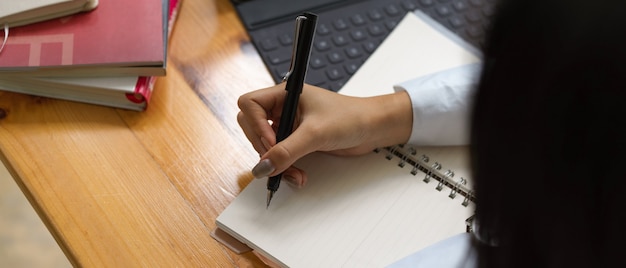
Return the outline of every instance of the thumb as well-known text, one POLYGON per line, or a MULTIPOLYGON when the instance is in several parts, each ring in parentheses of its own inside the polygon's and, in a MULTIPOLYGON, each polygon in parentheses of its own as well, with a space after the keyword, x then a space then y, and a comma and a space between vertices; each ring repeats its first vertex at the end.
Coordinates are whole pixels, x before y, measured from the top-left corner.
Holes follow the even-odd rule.
POLYGON ((284 140, 278 143, 261 156, 261 161, 251 170, 255 178, 259 178, 276 175, 282 173, 300 158, 316 150, 316 148, 309 135, 305 135, 302 131, 298 131, 298 128, 294 133, 284 140))

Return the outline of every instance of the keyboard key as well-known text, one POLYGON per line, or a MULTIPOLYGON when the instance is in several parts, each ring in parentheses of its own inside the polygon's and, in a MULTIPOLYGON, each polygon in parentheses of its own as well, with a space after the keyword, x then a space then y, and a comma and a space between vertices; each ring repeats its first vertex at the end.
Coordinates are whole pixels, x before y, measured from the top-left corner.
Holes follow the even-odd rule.
POLYGON ((344 72, 340 69, 335 67, 331 67, 333 68, 328 69, 326 73, 329 79, 333 81, 339 80, 345 76, 344 72))
POLYGON ((445 17, 446 16, 450 15, 452 12, 448 6, 443 5, 438 7, 437 6, 436 10, 439 16, 445 17))
POLYGON ((325 76, 327 75, 309 75, 307 74, 305 81, 309 84, 321 87, 326 87, 326 83, 328 80, 329 79, 325 76))
POLYGON ((402 12, 394 5, 392 4, 390 5, 389 5, 384 8, 386 13, 390 16, 396 16, 401 15, 402 12))
POLYGON ((327 63, 321 58, 317 56, 311 56, 309 63, 310 67, 314 69, 319 69, 327 66, 327 63))
POLYGON ((333 43, 337 46, 343 46, 347 44, 348 44, 349 40, 344 36, 342 35, 338 35, 333 37, 333 43))
POLYGON ((449 18, 449 21, 451 25, 455 28, 459 28, 463 26, 465 22, 460 18, 456 16, 449 18))
POLYGON ((452 5, 455 9, 455 10, 459 11, 463 11, 468 8, 466 2, 460 1, 455 1, 452 5))
POLYGON ((317 33, 317 34, 322 36, 330 34, 332 32, 330 28, 325 24, 318 24, 316 29, 317 33))
POLYGON ((473 11, 466 14, 466 19, 467 17, 468 21, 472 23, 477 22, 481 20, 481 16, 478 12, 474 11, 473 11))
POLYGON ((333 22, 333 24, 334 28, 339 31, 341 31, 347 29, 349 27, 347 23, 344 19, 338 19, 333 22))
POLYGON ((320 51, 324 51, 328 50, 333 46, 326 40, 318 40, 320 41, 316 41, 314 45, 317 50, 320 51))
POLYGON ((434 1, 432 0, 420 0, 420 2, 422 5, 427 7, 433 5, 434 3, 434 1))
POLYGON ((389 30, 387 31, 392 31, 398 23, 398 21, 392 20, 385 22, 385 27, 389 30))
POLYGON ((284 34, 280 36, 279 37, 279 41, 283 46, 287 46, 292 45, 293 41, 293 38, 291 34, 284 34))
POLYGON ((344 65, 344 67, 345 71, 350 75, 352 75, 357 71, 360 66, 361 65, 355 62, 351 62, 344 65))
POLYGON ((270 51, 275 49, 278 48, 278 44, 272 39, 263 39, 260 44, 262 49, 266 51, 270 51))
POLYGON ((350 35, 352 39, 352 40, 356 41, 360 41, 366 39, 367 37, 367 33, 360 29, 356 29, 352 31, 351 31, 350 35))
POLYGON ((362 45, 365 51, 371 54, 372 53, 374 52, 378 45, 376 42, 369 40, 362 44, 362 45))
POLYGON ((335 64, 343 61, 344 59, 344 58, 340 53, 333 51, 328 54, 327 57, 330 62, 335 64))
POLYGON ((349 47, 345 49, 345 52, 348 57, 353 59, 356 58, 357 58, 363 55, 363 52, 357 47, 356 47, 352 46, 354 47, 349 47))
POLYGON ((350 19, 353 24, 353 25, 358 26, 364 25, 366 23, 366 19, 360 14, 356 14, 350 17, 352 18, 350 19))
POLYGON ((404 0, 401 5, 407 11, 412 11, 416 9, 417 9, 417 7, 415 3, 413 1, 409 0, 404 0))
POLYGON ((273 65, 275 65, 286 62, 290 62, 291 58, 291 57, 290 53, 285 53, 285 51, 275 51, 277 52, 268 53, 267 56, 267 60, 273 65))
POLYGON ((470 25, 466 30, 471 37, 477 38, 481 36, 483 32, 480 26, 470 25))
POLYGON ((373 24, 368 27, 368 31, 371 35, 376 36, 381 35, 386 33, 386 31, 381 27, 379 25, 373 24))
POLYGON ((373 20, 375 21, 383 19, 383 15, 379 10, 373 9, 368 12, 368 17, 373 20))

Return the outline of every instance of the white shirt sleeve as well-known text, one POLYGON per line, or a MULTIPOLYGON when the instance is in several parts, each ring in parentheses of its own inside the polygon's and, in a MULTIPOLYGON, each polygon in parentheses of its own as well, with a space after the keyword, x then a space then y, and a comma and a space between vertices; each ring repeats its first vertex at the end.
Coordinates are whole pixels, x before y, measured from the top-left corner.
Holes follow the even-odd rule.
POLYGON ((430 268, 434 267, 439 268, 471 268, 476 267, 476 252, 471 245, 471 235, 468 233, 462 233, 445 239, 407 256, 387 266, 387 268, 430 268))
POLYGON ((398 84, 393 86, 395 91, 406 90, 410 97, 413 108, 413 126, 411 135, 408 143, 415 145, 465 145, 469 143, 470 114, 473 95, 478 83, 481 67, 481 63, 474 63, 446 70, 423 76, 398 84))

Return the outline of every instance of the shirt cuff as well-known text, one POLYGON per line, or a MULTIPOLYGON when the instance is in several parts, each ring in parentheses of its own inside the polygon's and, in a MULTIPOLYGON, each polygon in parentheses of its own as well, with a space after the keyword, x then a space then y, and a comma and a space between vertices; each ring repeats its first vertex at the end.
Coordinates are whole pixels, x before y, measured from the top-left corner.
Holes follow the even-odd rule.
POLYGON ((431 145, 435 146, 448 145, 467 145, 469 141, 470 110, 474 92, 477 86, 480 72, 482 67, 481 63, 474 63, 426 75, 398 84, 393 86, 395 91, 406 91, 411 99, 413 110, 413 126, 411 135, 408 143, 416 145, 431 145))

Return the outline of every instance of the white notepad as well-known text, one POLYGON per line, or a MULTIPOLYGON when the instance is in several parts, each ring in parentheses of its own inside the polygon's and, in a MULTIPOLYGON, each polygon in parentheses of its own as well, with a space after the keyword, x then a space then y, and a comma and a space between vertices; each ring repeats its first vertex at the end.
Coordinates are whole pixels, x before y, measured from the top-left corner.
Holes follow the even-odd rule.
POLYGON ((473 63, 480 61, 480 51, 425 14, 416 10, 414 14, 409 13, 383 42, 379 48, 375 51, 342 88, 339 93, 346 95, 364 97, 392 93, 394 85, 425 75, 452 68, 473 63))
MULTIPOLYGON (((338 157, 316 152, 295 163, 309 174, 307 185, 301 189, 294 189, 283 183, 275 195, 269 208, 265 205, 267 191, 265 179, 254 180, 242 192, 215 220, 219 228, 280 265, 287 267, 382 267, 441 240, 466 231, 465 220, 473 214, 470 172, 466 147, 444 147, 414 148, 407 146, 397 146, 358 157, 338 157), (433 175, 440 179, 432 178, 427 184, 424 179, 433 175), (439 170, 434 168, 435 162, 441 165, 439 170)), ((475 52, 456 41, 421 13, 417 15, 408 14, 345 86, 340 93, 359 96, 393 93, 392 85, 424 74, 478 61, 475 52), (424 63, 416 67, 415 62, 424 63), (414 53, 410 57, 404 53, 414 53), (363 92, 363 88, 372 89, 363 92)))

